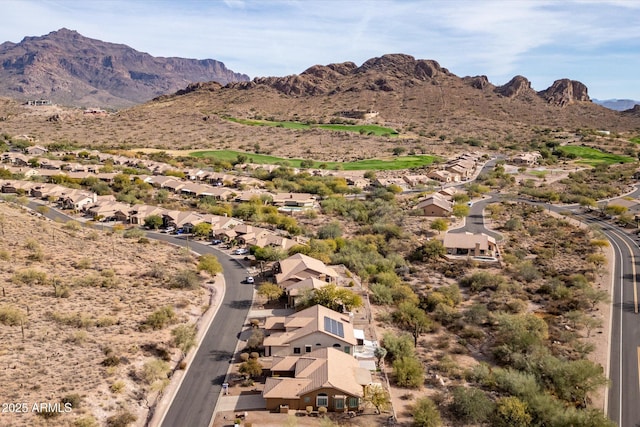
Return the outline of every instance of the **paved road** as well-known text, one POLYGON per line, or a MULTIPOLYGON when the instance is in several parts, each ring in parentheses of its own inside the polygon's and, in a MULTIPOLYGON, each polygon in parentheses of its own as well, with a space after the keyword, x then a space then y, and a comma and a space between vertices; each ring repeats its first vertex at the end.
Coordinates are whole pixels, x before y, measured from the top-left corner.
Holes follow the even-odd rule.
MULTIPOLYGON (((223 267, 226 286, 225 296, 220 307, 192 361, 185 377, 164 419, 162 426, 169 427, 181 426, 200 427, 207 427, 211 419, 227 372, 238 342, 237 338, 245 322, 253 297, 253 286, 242 283, 248 273, 235 260, 210 246, 189 241, 189 246, 198 253, 211 253, 216 254, 223 267)), ((178 241, 185 245, 184 239, 160 234, 150 233, 155 238, 172 242, 178 241)))
POLYGON ((632 235, 615 225, 602 220, 596 212, 586 213, 577 205, 565 206, 557 206, 541 203, 527 202, 540 205, 557 213, 571 212, 575 218, 591 226, 597 227, 608 237, 614 252, 614 262, 612 274, 611 295, 610 336, 611 344, 608 364, 608 376, 611 382, 606 399, 605 410, 609 418, 619 427, 636 427, 640 425, 640 361, 640 320, 638 312, 638 272, 640 272, 640 249, 632 235))
MULTIPOLYGON (((164 418, 161 426, 172 427, 180 426, 199 427, 207 427, 212 417, 226 375, 238 341, 238 336, 242 329, 251 305, 253 296, 253 286, 242 283, 247 274, 246 270, 230 256, 207 244, 189 241, 188 246, 197 253, 210 253, 216 255, 223 268, 226 287, 223 301, 191 363, 179 389, 164 418)), ((187 245, 186 237, 148 232, 147 237, 183 246, 187 245)), ((51 208, 45 216, 56 221, 64 222, 75 219, 51 208)), ((30 201, 28 206, 33 210, 42 204, 30 201)), ((97 229, 103 226, 93 224, 97 229)))
POLYGON ((620 427, 635 427, 640 425, 640 376, 639 368, 640 360, 640 320, 638 312, 638 280, 640 249, 630 234, 615 225, 605 222, 593 215, 576 214, 582 221, 600 228, 610 241, 615 255, 613 271, 611 314, 611 343, 608 375, 611 382, 607 398, 606 412, 608 417, 620 427))

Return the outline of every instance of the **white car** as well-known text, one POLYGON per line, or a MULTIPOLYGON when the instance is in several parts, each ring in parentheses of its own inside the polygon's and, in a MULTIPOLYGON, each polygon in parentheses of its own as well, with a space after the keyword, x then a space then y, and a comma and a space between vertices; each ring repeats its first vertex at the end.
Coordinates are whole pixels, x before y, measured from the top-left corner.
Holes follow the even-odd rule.
POLYGON ((246 279, 246 283, 249 284, 254 284, 255 282, 254 278, 251 276, 247 276, 246 279))
POLYGON ((239 248, 235 250, 234 250, 233 254, 238 255, 245 255, 249 253, 249 250, 245 248, 239 248))

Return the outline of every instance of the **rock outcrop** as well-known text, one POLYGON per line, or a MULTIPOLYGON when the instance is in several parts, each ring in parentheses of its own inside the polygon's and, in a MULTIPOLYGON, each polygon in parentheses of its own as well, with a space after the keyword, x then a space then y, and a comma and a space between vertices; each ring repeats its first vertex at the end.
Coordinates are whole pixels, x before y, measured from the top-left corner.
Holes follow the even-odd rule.
POLYGON ((535 91, 531 88, 531 84, 528 79, 520 75, 517 75, 510 80, 507 84, 500 86, 496 87, 495 92, 505 97, 511 98, 524 96, 527 95, 535 95, 535 91))
POLYGON ((550 87, 543 91, 539 92, 539 95, 545 99, 548 103, 560 106, 564 106, 576 102, 590 102, 587 86, 578 81, 567 79, 558 79, 550 87))

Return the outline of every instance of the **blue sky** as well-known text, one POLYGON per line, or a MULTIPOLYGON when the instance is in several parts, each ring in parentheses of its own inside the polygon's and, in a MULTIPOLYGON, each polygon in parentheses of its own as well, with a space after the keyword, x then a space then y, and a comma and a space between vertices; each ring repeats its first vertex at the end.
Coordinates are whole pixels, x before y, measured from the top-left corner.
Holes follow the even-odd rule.
POLYGON ((368 59, 388 53, 407 53, 419 59, 433 59, 459 76, 484 74, 496 85, 504 84, 515 75, 523 75, 531 81, 534 89, 543 90, 559 78, 569 78, 585 82, 593 99, 628 98, 640 100, 640 0, 504 0, 500 1, 326 0, 228 0, 224 1, 96 0, 0 0, 3 19, 0 28, 0 41, 18 42, 25 36, 40 36, 63 27, 75 30, 88 37, 126 45, 153 55, 218 59, 231 69, 252 76, 281 76, 300 73, 311 65, 350 61, 359 65, 368 59))

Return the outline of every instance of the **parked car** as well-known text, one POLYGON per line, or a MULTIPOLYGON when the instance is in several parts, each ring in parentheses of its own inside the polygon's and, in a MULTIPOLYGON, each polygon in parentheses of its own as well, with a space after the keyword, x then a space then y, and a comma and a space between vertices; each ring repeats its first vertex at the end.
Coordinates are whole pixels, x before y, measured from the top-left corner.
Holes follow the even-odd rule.
POLYGON ((249 249, 243 248, 239 248, 235 250, 234 250, 233 254, 238 255, 244 255, 249 253, 249 249))
POLYGON ((254 278, 251 276, 247 276, 246 279, 246 283, 249 284, 254 284, 255 282, 254 278))
POLYGON ((175 227, 168 227, 163 231, 166 233, 171 233, 175 231, 175 227))
POLYGON ((217 239, 213 239, 215 240, 212 240, 211 244, 214 245, 218 245, 222 243, 222 240, 217 239))

